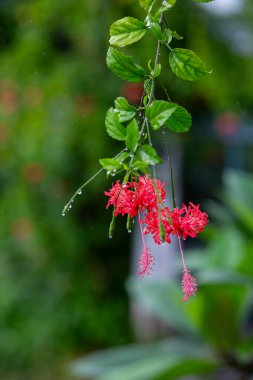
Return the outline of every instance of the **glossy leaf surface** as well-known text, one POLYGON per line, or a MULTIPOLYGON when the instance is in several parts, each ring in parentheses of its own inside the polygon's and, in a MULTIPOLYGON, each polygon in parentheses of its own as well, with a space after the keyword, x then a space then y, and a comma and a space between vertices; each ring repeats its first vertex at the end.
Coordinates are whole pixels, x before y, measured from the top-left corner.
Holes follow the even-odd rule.
POLYGON ((169 59, 170 65, 172 70, 174 74, 180 78, 185 80, 192 81, 198 80, 205 76, 208 72, 204 63, 199 57, 198 55, 191 50, 186 49, 176 48, 171 51, 169 59))
POLYGON ((146 31, 146 25, 142 22, 137 19, 130 17, 126 17, 115 22, 111 25, 110 32, 111 37, 109 41, 111 45, 121 47, 132 44, 138 41, 145 35, 146 31))
POLYGON ((138 123, 137 123, 136 119, 133 119, 129 125, 127 126, 126 145, 127 147, 130 151, 135 149, 138 142, 140 138, 139 133, 138 123))
POLYGON ((182 133, 187 132, 190 130, 192 123, 192 118, 190 114, 185 108, 181 106, 177 106, 171 117, 168 118, 164 124, 166 128, 167 128, 174 132, 178 133, 182 133))
POLYGON ((105 120, 105 125, 107 132, 109 135, 111 137, 115 139, 120 141, 124 141, 126 137, 126 128, 124 128, 122 124, 119 122, 119 118, 117 114, 115 112, 113 108, 110 108, 107 112, 105 120))
POLYGON ((119 121, 121 122, 125 122, 131 120, 135 115, 137 110, 135 109, 137 108, 129 104, 127 100, 123 97, 118 97, 115 101, 115 106, 116 110, 115 110, 119 117, 119 121))
POLYGON ((120 78, 131 82, 139 82, 143 80, 144 78, 144 71, 142 67, 134 63, 133 59, 132 57, 118 51, 117 49, 111 47, 108 49, 107 56, 107 64, 109 69, 120 78))
POLYGON ((153 101, 151 105, 147 108, 146 112, 146 116, 153 130, 157 130, 162 127, 168 119, 173 113, 176 110, 177 106, 176 104, 165 101, 153 101))

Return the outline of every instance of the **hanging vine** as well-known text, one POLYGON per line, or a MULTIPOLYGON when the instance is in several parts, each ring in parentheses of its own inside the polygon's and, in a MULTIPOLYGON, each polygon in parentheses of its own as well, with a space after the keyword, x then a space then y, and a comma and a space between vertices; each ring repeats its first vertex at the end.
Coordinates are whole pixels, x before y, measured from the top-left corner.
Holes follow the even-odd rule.
MULTIPOLYGON (((123 143, 123 148, 115 157, 99 159, 102 167, 97 173, 80 187, 66 205, 63 211, 64 216, 71 207, 76 197, 81 194, 83 188, 101 172, 106 171, 108 176, 122 175, 123 181, 117 180, 105 194, 109 198, 107 208, 112 206, 112 219, 109 229, 109 237, 113 236, 117 215, 127 215, 127 231, 131 232, 134 217, 138 218, 143 244, 143 248, 139 263, 139 273, 142 277, 151 273, 155 262, 155 258, 145 243, 145 235, 151 234, 156 244, 164 242, 170 244, 172 235, 177 237, 183 265, 182 288, 184 295, 182 299, 186 300, 192 295, 196 294, 197 282, 188 269, 185 262, 181 241, 189 237, 195 238, 204 228, 208 221, 207 213, 200 211, 200 206, 191 203, 177 207, 176 203, 172 168, 165 131, 167 129, 175 133, 184 133, 190 130, 192 122, 191 116, 185 108, 168 100, 158 100, 155 96, 156 81, 163 69, 160 60, 161 50, 165 48, 168 52, 168 59, 171 70, 178 77, 184 80, 193 81, 198 80, 210 73, 199 56, 193 50, 171 47, 171 41, 183 39, 177 32, 170 29, 166 20, 166 14, 172 10, 178 0, 164 0, 157 6, 158 0, 139 0, 139 4, 146 14, 144 22, 132 17, 126 17, 113 23, 110 28, 110 46, 108 50, 106 60, 108 68, 121 79, 130 82, 144 82, 144 90, 141 101, 138 107, 129 103, 124 97, 117 97, 113 107, 107 111, 105 119, 105 128, 110 137, 123 143), (152 144, 152 134, 162 129, 168 155, 171 191, 172 209, 165 205, 166 197, 165 184, 160 182, 156 175, 155 166, 163 161, 152 144), (122 50, 125 46, 131 45, 141 40, 147 32, 153 35, 157 41, 156 51, 153 58, 147 64, 148 72, 146 73, 143 67, 135 63, 133 57, 125 54, 122 50)), ((213 0, 192 0, 196 2, 206 3, 213 0)))

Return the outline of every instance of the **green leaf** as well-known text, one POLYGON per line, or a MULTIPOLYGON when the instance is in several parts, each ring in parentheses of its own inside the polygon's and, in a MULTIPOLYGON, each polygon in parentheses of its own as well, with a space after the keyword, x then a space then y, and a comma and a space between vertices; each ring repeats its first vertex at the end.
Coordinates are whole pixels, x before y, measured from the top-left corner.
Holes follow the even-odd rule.
POLYGON ((182 40, 184 38, 181 36, 175 31, 170 30, 172 37, 178 40, 182 40))
POLYGON ((175 4, 177 0, 164 0, 161 7, 158 8, 154 17, 154 20, 158 21, 160 17, 161 14, 171 9, 175 4))
POLYGON ((164 0, 162 4, 163 4, 163 7, 170 8, 171 8, 175 5, 177 0, 164 0))
POLYGON ((144 82, 144 90, 147 95, 150 95, 152 87, 152 79, 148 78, 150 79, 146 79, 144 82))
POLYGON ((140 170, 145 173, 149 173, 148 164, 145 162, 140 160, 136 160, 133 165, 132 168, 134 171, 139 170, 140 170))
POLYGON ((215 0, 191 0, 195 2, 205 3, 210 2, 215 0))
POLYGON ((144 78, 144 71, 142 67, 134 63, 132 57, 124 54, 120 52, 114 48, 110 47, 108 50, 107 55, 107 59, 106 57, 108 67, 110 70, 120 78, 131 82, 138 82, 143 80, 144 78))
POLYGON ((142 8, 146 11, 148 12, 150 8, 151 8, 155 1, 156 0, 139 0, 139 3, 142 8))
POLYGON ((152 165, 158 164, 162 162, 162 160, 158 155, 155 149, 149 145, 142 145, 139 151, 139 155, 142 161, 143 161, 147 164, 152 165))
POLYGON ((127 148, 131 151, 135 149, 138 142, 140 138, 139 133, 138 123, 137 123, 136 119, 133 119, 129 125, 127 127, 126 144, 127 148))
POLYGON ((110 171, 115 171, 121 168, 121 163, 114 159, 110 158, 103 158, 105 159, 100 159, 99 161, 101 165, 105 170, 110 171))
POLYGON ((127 152, 123 152, 119 154, 115 157, 113 158, 120 163, 122 163, 129 157, 129 153, 127 152))
POLYGON ((161 126, 165 124, 165 123, 168 119, 175 111, 178 106, 176 104, 165 101, 153 101, 151 105, 146 109, 146 115, 153 130, 157 130, 162 127, 161 126))
POLYGON ((183 373, 185 374, 189 364, 190 373, 206 373, 207 366, 203 367, 207 363, 211 364, 214 360, 212 352, 205 347, 202 343, 195 340, 190 341, 184 337, 184 339, 176 339, 172 338, 153 343, 139 344, 135 344, 99 351, 80 358, 72 363, 70 370, 72 374, 78 378, 90 378, 98 380, 160 380, 165 378, 167 380, 177 378, 176 376, 166 377, 165 374, 168 375, 176 373, 183 373), (198 371, 197 360, 200 368, 198 371))
POLYGON ((185 375, 198 375, 205 375, 213 373, 217 367, 217 365, 214 360, 207 359, 201 358, 197 358, 183 359, 179 361, 175 361, 174 365, 166 369, 158 376, 157 380, 169 380, 181 378, 185 375))
POLYGON ((176 31, 173 31, 169 29, 165 29, 163 33, 163 40, 167 45, 171 43, 172 38, 174 38, 178 40, 182 40, 183 38, 183 37, 179 35, 176 31))
POLYGON ((150 28, 154 36, 157 40, 162 40, 163 35, 160 24, 155 22, 152 22, 150 26, 150 28))
POLYGON ((121 47, 132 44, 138 41, 145 35, 146 31, 146 25, 142 22, 137 19, 130 17, 126 17, 115 22, 111 25, 110 32, 111 37, 109 41, 111 45, 121 47))
POLYGON ((126 128, 123 127, 119 121, 119 117, 118 116, 115 112, 113 108, 110 108, 107 112, 105 120, 105 125, 107 132, 109 135, 111 137, 119 141, 124 141, 126 137, 126 128))
POLYGON ((136 107, 130 105, 124 97, 118 97, 115 101, 115 103, 116 111, 119 117, 119 121, 121 122, 125 122, 131 120, 135 115, 137 111, 136 107))
POLYGON ((143 98, 143 106, 146 107, 148 103, 149 98, 148 95, 145 95, 143 98))
POLYGON ((186 49, 177 48, 171 50, 169 60, 171 68, 174 74, 180 78, 185 80, 192 81, 198 80, 205 76, 208 72, 205 65, 201 59, 193 51, 186 49))
POLYGON ((192 119, 190 114, 186 109, 181 106, 177 106, 175 110, 172 114, 171 117, 168 118, 164 124, 166 128, 167 128, 174 132, 181 133, 187 132, 190 130, 192 123, 192 119))
MULTIPOLYGON (((164 353, 158 355, 154 349, 153 355, 152 355, 142 360, 134 360, 126 365, 123 364, 115 368, 110 369, 102 375, 96 378, 96 380, 170 380, 182 378, 182 375, 206 375, 214 372, 217 366, 214 361, 201 358, 203 357, 197 358, 187 359, 187 354, 183 359, 183 355, 179 354, 168 354, 164 353)), ((189 357, 193 356, 189 353, 189 357)))
POLYGON ((165 44, 168 44, 166 45, 170 44, 170 43, 172 39, 172 33, 170 29, 166 29, 165 31, 164 29, 163 36, 163 42, 165 42, 165 44))
POLYGON ((161 72, 162 67, 161 64, 157 64, 153 73, 153 78, 157 78, 161 73, 161 72))

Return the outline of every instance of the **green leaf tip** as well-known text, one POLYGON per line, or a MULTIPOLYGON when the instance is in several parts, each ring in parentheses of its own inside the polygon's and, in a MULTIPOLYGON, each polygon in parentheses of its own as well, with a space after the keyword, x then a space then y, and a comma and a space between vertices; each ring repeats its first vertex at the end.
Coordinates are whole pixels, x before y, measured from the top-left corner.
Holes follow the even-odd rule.
POLYGON ((112 107, 107 112, 105 120, 105 125, 107 132, 109 135, 111 137, 119 141, 124 141, 126 137, 126 128, 120 123, 119 118, 117 114, 112 107))
POLYGON ((125 54, 112 47, 109 47, 106 60, 108 68, 122 80, 126 80, 132 82, 139 82, 144 80, 144 74, 145 76, 144 70, 140 65, 135 64, 132 57, 125 54))
POLYGON ((169 59, 170 66, 174 74, 180 78, 185 80, 192 81, 198 80, 206 75, 211 73, 209 70, 208 72, 204 63, 198 55, 191 50, 187 49, 176 48, 171 50, 170 54, 169 59))
POLYGON ((117 160, 112 158, 104 158, 99 160, 100 163, 103 168, 104 169, 110 172, 113 171, 117 172, 116 171, 121 168, 122 164, 117 160))
POLYGON ((129 104, 127 100, 123 97, 117 97, 115 101, 115 112, 118 114, 119 120, 122 123, 130 120, 133 119, 137 111, 136 107, 129 104))
POLYGON ((177 106, 175 110, 165 123, 165 127, 170 130, 177 133, 183 133, 188 132, 191 128, 192 123, 192 119, 191 115, 184 107, 180 106, 177 105, 177 106))
POLYGON ((139 4, 141 8, 142 8, 147 12, 149 12, 151 9, 156 0, 139 0, 139 4))

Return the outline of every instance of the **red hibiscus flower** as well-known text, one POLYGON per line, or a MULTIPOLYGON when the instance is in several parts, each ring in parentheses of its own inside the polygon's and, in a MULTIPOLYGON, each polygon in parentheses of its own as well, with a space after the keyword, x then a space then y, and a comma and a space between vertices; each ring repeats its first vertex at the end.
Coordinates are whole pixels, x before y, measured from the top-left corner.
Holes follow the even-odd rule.
POLYGON ((195 205, 190 202, 188 208, 184 204, 181 209, 176 208, 172 211, 169 212, 170 217, 173 230, 173 234, 180 236, 185 240, 189 236, 193 238, 197 237, 198 233, 202 232, 205 226, 208 222, 208 218, 207 214, 199 209, 199 205, 195 205))

